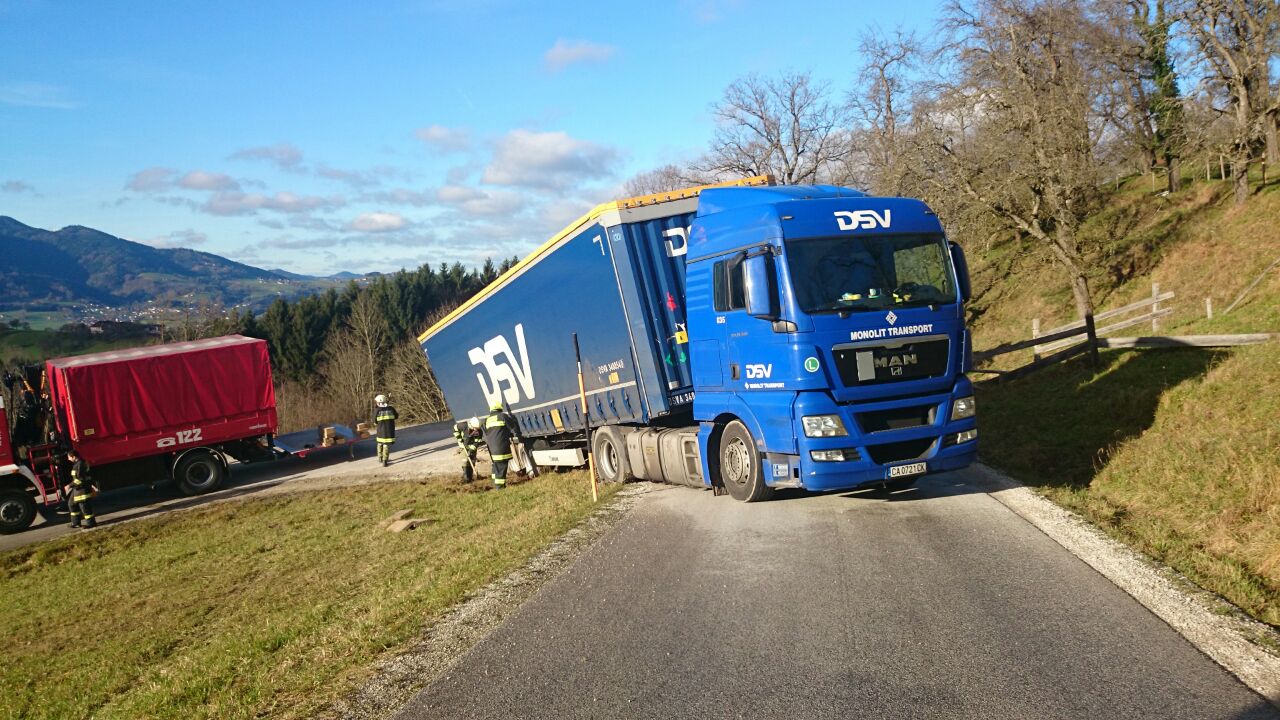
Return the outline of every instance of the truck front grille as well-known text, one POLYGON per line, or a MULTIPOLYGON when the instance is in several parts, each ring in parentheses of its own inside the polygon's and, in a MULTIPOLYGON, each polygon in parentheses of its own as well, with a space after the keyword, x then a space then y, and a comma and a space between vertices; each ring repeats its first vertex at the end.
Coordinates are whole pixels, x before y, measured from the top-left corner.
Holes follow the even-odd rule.
POLYGON ((924 405, 856 413, 856 418, 864 433, 871 433, 912 428, 932 424, 935 418, 937 408, 936 404, 924 405))
POLYGON ((935 442, 935 438, 923 438, 911 440, 867 446, 867 453, 874 462, 881 465, 891 463, 917 459, 927 454, 935 442))
POLYGON ((859 346, 835 348, 833 352, 838 372, 844 385, 848 387, 857 387, 940 376, 946 373, 949 355, 949 339, 945 337, 884 346, 859 346))

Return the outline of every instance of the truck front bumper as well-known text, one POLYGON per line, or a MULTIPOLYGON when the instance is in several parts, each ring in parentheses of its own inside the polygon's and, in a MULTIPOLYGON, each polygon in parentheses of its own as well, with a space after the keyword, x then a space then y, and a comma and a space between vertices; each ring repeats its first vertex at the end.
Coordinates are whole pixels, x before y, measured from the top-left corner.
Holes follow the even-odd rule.
POLYGON ((795 417, 798 455, 769 454, 765 475, 775 487, 799 487, 816 491, 844 490, 893 480, 963 468, 977 459, 977 425, 975 416, 957 420, 950 420, 955 398, 972 396, 972 385, 965 379, 950 393, 886 402, 838 405, 824 393, 806 393, 797 398, 795 417), (838 415, 847 431, 847 436, 813 438, 805 436, 800 418, 807 415, 838 415), (892 429, 869 429, 884 418, 911 415, 903 408, 915 408, 925 422, 915 426, 892 429), (815 459, 830 456, 835 450, 843 460, 815 459))

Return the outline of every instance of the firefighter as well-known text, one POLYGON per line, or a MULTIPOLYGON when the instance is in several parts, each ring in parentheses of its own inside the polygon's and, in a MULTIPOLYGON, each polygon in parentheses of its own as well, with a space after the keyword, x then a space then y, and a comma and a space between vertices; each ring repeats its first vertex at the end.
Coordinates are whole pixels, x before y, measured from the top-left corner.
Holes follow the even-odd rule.
POLYGON ((453 432, 456 439, 466 458, 465 462, 462 468, 465 483, 473 482, 478 450, 483 442, 483 438, 478 417, 473 417, 466 421, 456 423, 453 432))
POLYGON ((75 450, 69 450, 66 457, 72 464, 70 472, 71 478, 68 505, 70 512, 70 527, 89 529, 96 526, 96 520, 89 501, 96 494, 97 488, 92 485, 89 465, 79 457, 75 450))
POLYGON ((378 457, 384 467, 388 465, 390 458, 391 446, 395 443, 397 411, 389 403, 386 395, 380 394, 375 397, 376 410, 375 415, 378 457))
POLYGON ((498 402, 493 405, 485 423, 484 437, 492 464, 491 478, 496 489, 504 489, 506 485, 506 473, 509 462, 513 456, 513 441, 519 442, 519 430, 514 418, 504 411, 502 404, 498 402))

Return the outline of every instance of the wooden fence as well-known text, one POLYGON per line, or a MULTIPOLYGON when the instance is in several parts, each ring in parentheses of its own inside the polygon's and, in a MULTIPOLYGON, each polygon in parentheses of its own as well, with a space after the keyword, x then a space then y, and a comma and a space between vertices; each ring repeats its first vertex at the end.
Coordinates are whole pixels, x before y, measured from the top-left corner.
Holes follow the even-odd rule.
POLYGON ((1172 308, 1161 305, 1174 299, 1175 292, 1161 292, 1158 283, 1152 283, 1152 296, 1121 307, 1099 313, 1081 320, 1041 332, 1039 319, 1032 319, 1032 338, 973 353, 974 363, 979 364, 1001 355, 1031 349, 1033 361, 1009 371, 979 370, 975 372, 997 375, 996 380, 1010 380, 1079 355, 1090 354, 1092 363, 1097 367, 1099 348, 1134 348, 1222 347, 1260 343, 1278 338, 1280 334, 1265 333, 1217 335, 1158 336, 1161 320, 1173 312, 1172 308), (1152 334, 1148 336, 1102 337, 1108 333, 1146 323, 1151 322, 1152 334), (1115 320, 1098 328, 1097 321, 1115 320), (1140 314, 1122 317, 1143 310, 1140 314))

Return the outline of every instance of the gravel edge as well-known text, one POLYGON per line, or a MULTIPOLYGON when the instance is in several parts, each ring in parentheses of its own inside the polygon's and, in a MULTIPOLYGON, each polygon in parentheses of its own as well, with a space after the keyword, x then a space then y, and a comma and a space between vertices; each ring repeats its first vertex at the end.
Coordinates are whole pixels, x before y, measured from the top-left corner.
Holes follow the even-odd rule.
POLYGON ((1014 479, 979 462, 970 468, 993 488, 990 495, 1098 572, 1157 616, 1198 649, 1272 704, 1280 709, 1280 658, 1250 638, 1260 638, 1280 648, 1280 633, 1248 616, 1220 597, 1199 588, 1171 568, 1159 565, 1135 550, 1113 539, 1080 516, 1048 500, 1014 479))
POLYGON ((630 512, 641 496, 663 488, 649 483, 639 483, 626 486, 613 498, 518 569, 478 590, 430 626, 408 650, 375 664, 372 678, 317 716, 325 720, 379 720, 397 713, 424 687, 432 682, 515 611, 540 588, 567 568, 587 549, 630 512))

